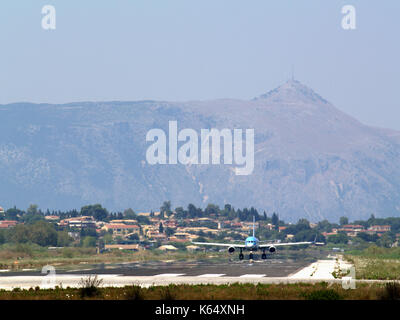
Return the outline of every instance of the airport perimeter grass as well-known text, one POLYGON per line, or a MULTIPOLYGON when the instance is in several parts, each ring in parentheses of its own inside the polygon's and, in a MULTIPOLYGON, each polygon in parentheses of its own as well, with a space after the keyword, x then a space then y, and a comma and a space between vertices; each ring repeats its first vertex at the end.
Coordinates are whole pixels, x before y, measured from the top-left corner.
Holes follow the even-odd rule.
POLYGON ((389 248, 385 248, 374 246, 370 246, 369 248, 362 250, 357 250, 351 251, 344 256, 348 261, 354 264, 356 273, 356 279, 368 279, 391 280, 400 280, 400 247, 389 248))
POLYGON ((180 285, 158 286, 147 288, 142 288, 138 286, 129 286, 122 288, 103 288, 96 286, 87 286, 79 288, 33 289, 25 290, 15 289, 11 291, 0 291, 0 300, 118 300, 383 300, 391 300, 400 299, 400 286, 389 284, 359 284, 356 289, 345 290, 338 284, 329 285, 325 282, 314 284, 301 283, 293 284, 245 284, 217 285, 180 285))
POLYGON ((163 252, 159 250, 147 250, 134 252, 116 249, 105 253, 97 254, 95 248, 68 247, 51 250, 50 249, 31 244, 22 244, 18 245, 10 244, 0 245, 0 269, 10 269, 14 271, 30 268, 36 269, 48 264, 57 267, 72 267, 76 268, 77 265, 99 264, 104 263, 104 264, 124 262, 139 262, 167 260, 177 261, 182 260, 201 260, 206 259, 211 261, 215 261, 226 258, 226 254, 217 252, 210 253, 208 252, 191 252, 185 251, 163 252))

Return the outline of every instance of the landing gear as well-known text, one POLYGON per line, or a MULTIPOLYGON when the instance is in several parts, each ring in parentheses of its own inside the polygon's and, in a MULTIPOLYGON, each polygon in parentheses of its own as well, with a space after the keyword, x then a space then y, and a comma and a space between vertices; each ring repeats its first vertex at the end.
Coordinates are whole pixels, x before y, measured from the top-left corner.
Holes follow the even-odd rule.
POLYGON ((263 258, 261 259, 267 259, 267 257, 265 251, 266 250, 264 250, 261 257, 263 258))
POLYGON ((250 253, 249 256, 249 260, 253 260, 254 258, 253 253, 250 253))
POLYGON ((245 259, 244 258, 244 256, 242 252, 243 251, 240 251, 239 258, 241 260, 245 259))

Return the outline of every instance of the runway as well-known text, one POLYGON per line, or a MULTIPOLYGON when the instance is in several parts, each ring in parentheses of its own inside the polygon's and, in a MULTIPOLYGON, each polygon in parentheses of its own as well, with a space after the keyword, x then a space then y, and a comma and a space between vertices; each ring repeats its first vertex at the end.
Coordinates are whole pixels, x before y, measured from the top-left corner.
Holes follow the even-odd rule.
MULTIPOLYGON (((301 260, 279 259, 267 259, 269 260, 244 261, 229 261, 216 263, 192 261, 173 261, 145 262, 147 263, 135 262, 105 265, 101 264, 90 266, 80 266, 80 268, 70 269, 65 269, 59 268, 55 270, 57 275, 86 275, 90 274, 128 276, 157 276, 165 274, 172 276, 193 276, 216 275, 230 277, 239 277, 248 274, 262 274, 269 277, 285 277, 301 269, 310 264, 310 261, 301 260)), ((14 272, 10 270, 1 270, 0 278, 15 276, 43 276, 40 270, 31 270, 25 269, 25 271, 14 272)))
MULTIPOLYGON (((327 281, 332 282, 342 282, 342 280, 333 278, 332 273, 338 262, 333 258, 311 262, 306 260, 274 259, 260 260, 251 262, 247 261, 230 261, 217 263, 203 262, 171 262, 125 263, 109 265, 97 265, 85 268, 65 270, 56 270, 54 275, 46 275, 37 270, 27 270, 23 272, 14 272, 3 270, 0 275, 0 289, 11 290, 15 288, 28 289, 38 286, 42 288, 51 288, 57 286, 68 287, 80 287, 80 281, 91 275, 98 275, 98 278, 103 280, 102 285, 118 287, 130 285, 139 285, 143 287, 148 287, 156 285, 183 284, 221 284, 244 283, 286 283, 327 281)), ((342 267, 350 267, 342 261, 342 267)))

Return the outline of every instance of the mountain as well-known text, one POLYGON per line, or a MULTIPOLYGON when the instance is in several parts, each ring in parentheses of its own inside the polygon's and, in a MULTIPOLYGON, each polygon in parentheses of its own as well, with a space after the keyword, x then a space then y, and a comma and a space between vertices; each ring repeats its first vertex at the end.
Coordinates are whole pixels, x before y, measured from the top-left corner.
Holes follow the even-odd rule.
POLYGON ((372 213, 376 216, 397 216, 400 209, 400 132, 366 126, 340 111, 308 87, 295 80, 290 80, 279 87, 252 100, 223 99, 208 101, 173 102, 157 101, 115 102, 83 102, 58 105, 22 103, 0 105, 0 206, 25 208, 32 202, 43 208, 60 209, 78 208, 88 203, 100 203, 112 210, 122 210, 131 207, 137 211, 158 209, 164 200, 171 200, 174 207, 186 206, 189 202, 201 207, 213 202, 220 205, 229 203, 236 207, 253 206, 269 214, 275 211, 285 220, 293 221, 303 216, 313 221, 324 219, 335 221, 342 215, 353 219, 368 218, 372 213), (232 165, 167 165, 150 165, 146 160, 146 151, 151 143, 145 141, 149 129, 160 128, 168 133, 168 122, 177 121, 178 129, 191 128, 198 132, 202 129, 215 128, 252 128, 255 134, 255 152, 254 169, 251 175, 236 175, 232 165))

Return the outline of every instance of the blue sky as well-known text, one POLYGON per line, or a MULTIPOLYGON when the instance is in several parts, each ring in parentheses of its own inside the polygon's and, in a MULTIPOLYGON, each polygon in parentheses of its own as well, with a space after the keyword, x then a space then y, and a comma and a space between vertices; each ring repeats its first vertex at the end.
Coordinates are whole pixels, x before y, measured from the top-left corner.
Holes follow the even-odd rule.
POLYGON ((60 103, 86 100, 135 100, 150 99, 175 101, 222 98, 250 99, 274 88, 289 78, 293 64, 296 78, 312 88, 340 109, 367 124, 400 130, 400 105, 398 96, 400 68, 400 43, 398 39, 400 28, 400 2, 396 0, 376 1, 332 1, 204 0, 120 0, 110 1, 92 0, 80 1, 2 0, 0 4, 0 100, 1 104, 22 101, 60 103), (47 3, 56 7, 57 28, 53 32, 41 29, 41 7, 47 3), (357 17, 357 30, 343 30, 341 26, 341 7, 347 4, 355 5, 357 17))

